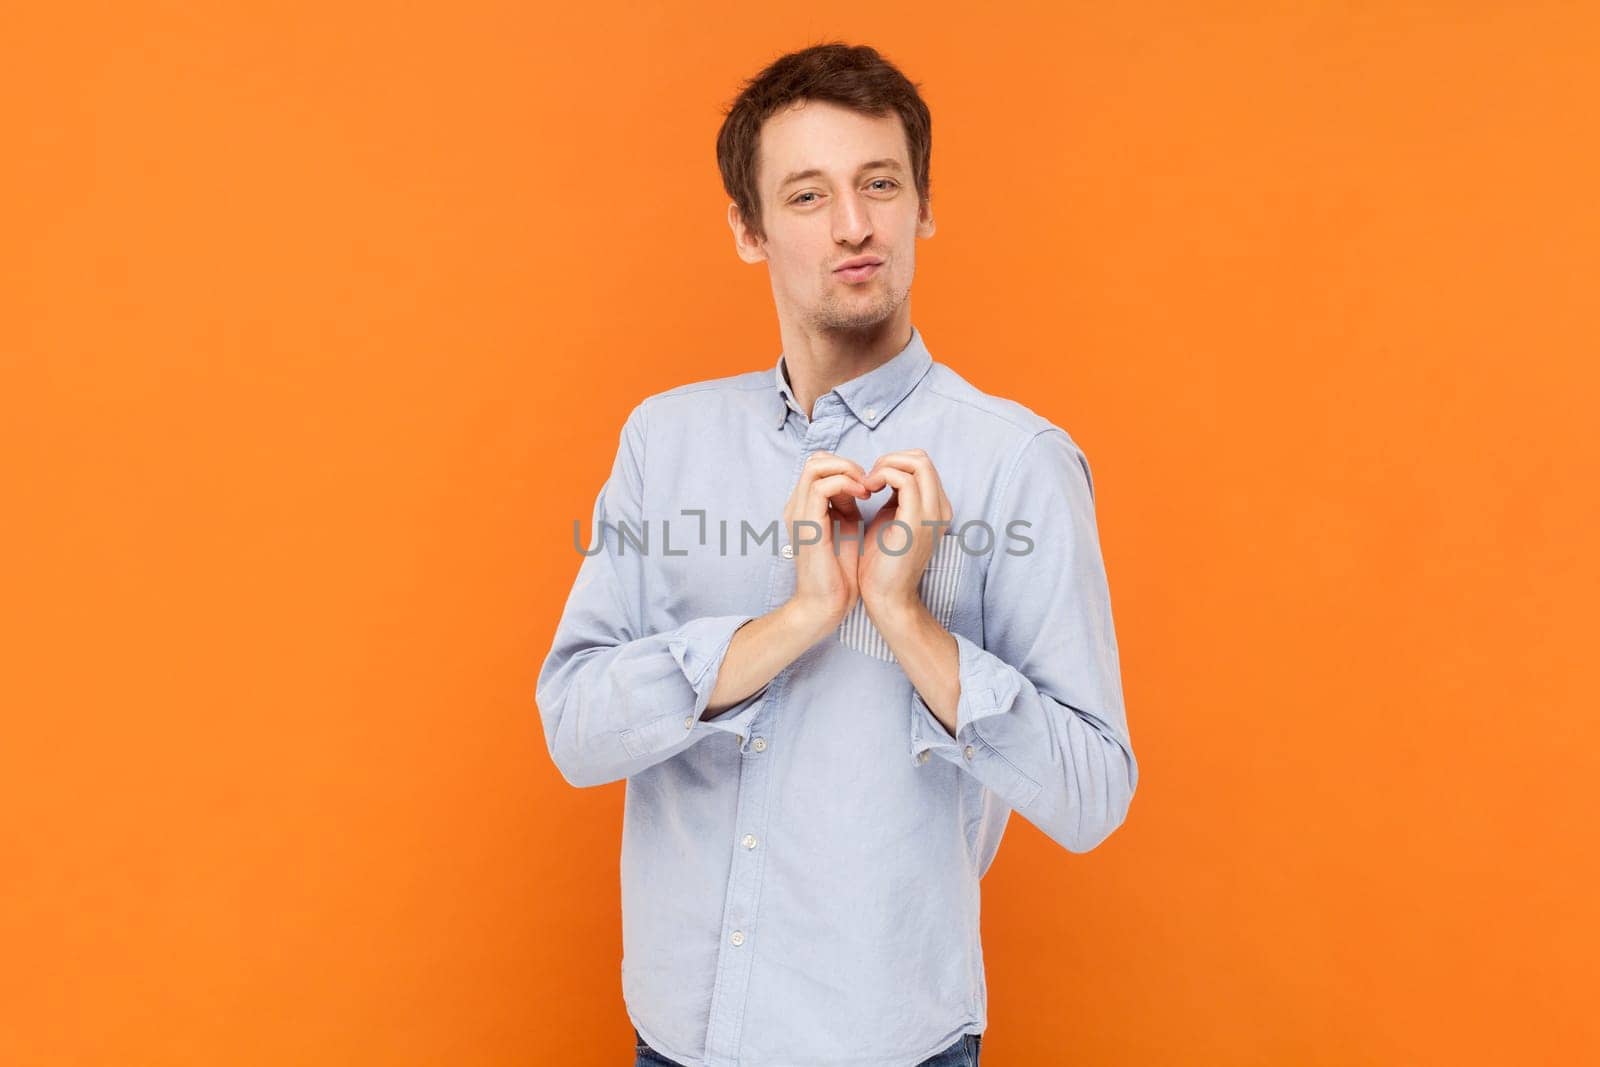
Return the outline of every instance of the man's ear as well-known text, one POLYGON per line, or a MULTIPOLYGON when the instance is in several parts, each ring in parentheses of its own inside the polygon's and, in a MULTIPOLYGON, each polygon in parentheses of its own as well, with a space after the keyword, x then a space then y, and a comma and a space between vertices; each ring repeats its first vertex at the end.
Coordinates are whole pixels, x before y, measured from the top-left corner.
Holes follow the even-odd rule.
POLYGON ((932 209, 931 198, 920 207, 916 233, 919 238, 926 238, 933 236, 936 228, 932 209))
POLYGON ((727 213, 728 221, 734 236, 736 251, 742 260, 748 263, 762 262, 767 259, 763 243, 752 236, 745 224, 741 213, 736 203, 729 201, 727 213))

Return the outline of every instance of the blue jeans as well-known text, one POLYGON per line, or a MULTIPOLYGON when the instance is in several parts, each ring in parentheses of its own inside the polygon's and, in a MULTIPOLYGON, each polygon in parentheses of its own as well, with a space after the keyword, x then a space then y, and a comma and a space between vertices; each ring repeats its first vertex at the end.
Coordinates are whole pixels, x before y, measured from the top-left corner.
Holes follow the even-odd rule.
MULTIPOLYGON (((921 1062, 917 1067, 979 1067, 979 1053, 982 1036, 968 1033, 961 1036, 954 1043, 921 1062)), ((635 1030, 636 1056, 634 1067, 683 1067, 652 1049, 635 1030)))

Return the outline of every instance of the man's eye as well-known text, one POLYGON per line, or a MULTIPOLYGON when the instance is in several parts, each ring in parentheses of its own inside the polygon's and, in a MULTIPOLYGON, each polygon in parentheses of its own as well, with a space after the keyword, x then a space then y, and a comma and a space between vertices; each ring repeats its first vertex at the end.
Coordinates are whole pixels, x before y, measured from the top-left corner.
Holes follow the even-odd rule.
POLYGON ((796 197, 792 202, 797 204, 802 203, 804 197, 817 195, 813 193, 807 192, 808 193, 803 193, 796 197))
POLYGON ((876 179, 870 184, 876 184, 880 182, 886 182, 892 187, 897 187, 899 183, 894 180, 885 178, 883 179, 876 179))

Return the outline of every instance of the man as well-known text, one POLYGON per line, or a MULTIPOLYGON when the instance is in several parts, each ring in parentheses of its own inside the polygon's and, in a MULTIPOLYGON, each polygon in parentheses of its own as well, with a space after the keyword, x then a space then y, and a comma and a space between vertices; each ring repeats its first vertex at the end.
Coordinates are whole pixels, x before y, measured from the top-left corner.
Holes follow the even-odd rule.
POLYGON ((587 548, 536 691, 547 742, 562 776, 579 787, 627 779, 621 856, 624 1000, 637 1037, 637 1064, 760 1067, 975 1065, 988 1008, 979 930, 979 887, 1013 809, 1070 852, 1090 851, 1123 822, 1137 783, 1088 463, 1068 433, 1019 403, 984 394, 933 357, 909 313, 916 241, 935 232, 929 195, 930 117, 914 85, 870 48, 825 44, 782 57, 746 85, 726 117, 717 145, 738 255, 769 270, 783 349, 776 366, 658 392, 632 408, 594 514, 595 548, 587 548))

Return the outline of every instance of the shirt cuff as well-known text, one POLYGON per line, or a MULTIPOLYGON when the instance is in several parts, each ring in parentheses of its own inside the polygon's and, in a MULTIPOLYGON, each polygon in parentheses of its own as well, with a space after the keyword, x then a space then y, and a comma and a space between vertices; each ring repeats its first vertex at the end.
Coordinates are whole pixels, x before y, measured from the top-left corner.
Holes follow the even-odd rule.
POLYGON ((668 640, 667 646, 695 693, 695 700, 687 728, 707 727, 743 736, 749 722, 759 710, 769 688, 765 686, 718 713, 714 718, 702 720, 732 638, 738 629, 756 617, 751 615, 708 616, 694 620, 678 628, 668 640))
POLYGON ((960 693, 956 711, 956 732, 953 737, 913 687, 912 692, 910 756, 917 763, 927 762, 929 750, 954 762, 970 762, 973 757, 966 750, 975 746, 988 747, 977 731, 976 724, 984 718, 1005 712, 1012 705, 1021 686, 1017 670, 963 635, 950 630, 958 649, 960 693))
POLYGON ((759 713, 764 704, 770 683, 761 689, 719 713, 715 717, 698 722, 697 726, 719 730, 734 734, 738 740, 740 752, 744 752, 749 741, 749 727, 752 721, 759 713))

